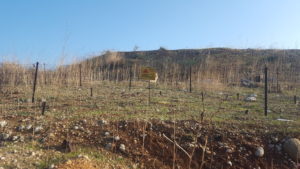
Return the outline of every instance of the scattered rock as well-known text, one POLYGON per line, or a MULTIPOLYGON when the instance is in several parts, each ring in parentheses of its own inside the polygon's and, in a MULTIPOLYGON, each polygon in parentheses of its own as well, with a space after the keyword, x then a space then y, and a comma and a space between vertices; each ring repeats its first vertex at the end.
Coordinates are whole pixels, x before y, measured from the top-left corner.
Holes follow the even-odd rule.
POLYGON ((227 148, 226 151, 226 153, 233 153, 233 150, 231 148, 227 148))
POLYGON ((262 157, 264 155, 264 151, 263 147, 258 147, 255 152, 255 155, 258 157, 262 157))
POLYGON ((20 142, 24 142, 25 141, 25 137, 23 136, 19 136, 19 140, 20 142))
POLYGON ((56 136, 52 133, 49 133, 48 136, 50 138, 54 138, 56 136))
POLYGON ((111 150, 112 148, 112 144, 111 143, 107 143, 105 147, 106 150, 111 150))
POLYGON ((254 83, 254 82, 247 79, 242 79, 241 82, 241 86, 245 87, 252 88, 258 87, 258 85, 254 83))
POLYGON ((32 125, 30 124, 26 126, 26 130, 31 130, 32 129, 32 125))
POLYGON ((54 169, 55 167, 54 163, 53 165, 52 163, 49 167, 49 169, 54 169))
POLYGON ((300 142, 299 140, 295 138, 290 138, 292 139, 288 139, 283 145, 283 149, 285 153, 286 152, 292 159, 296 161, 300 159, 300 142))
POLYGON ((7 124, 8 123, 4 120, 0 121, 0 127, 2 128, 6 126, 7 124))
POLYGON ((86 155, 79 154, 77 157, 79 158, 83 158, 87 160, 90 160, 88 156, 86 155))
POLYGON ((257 100, 256 97, 253 97, 249 96, 245 98, 245 101, 249 102, 253 102, 257 100))
POLYGON ((6 141, 10 138, 11 134, 9 133, 1 133, 0 136, 0 140, 6 141))
POLYGON ((257 97, 257 94, 250 94, 249 97, 257 97))
POLYGON ((37 154, 35 152, 31 152, 30 155, 31 156, 35 156, 37 154))
POLYGON ((278 141, 278 137, 271 137, 271 143, 277 143, 278 141))
POLYGON ((12 141, 18 141, 19 137, 20 136, 13 136, 12 139, 12 141))
POLYGON ((86 124, 88 122, 86 121, 88 120, 84 119, 80 121, 81 123, 86 124))
POLYGON ((126 149, 124 144, 120 144, 119 148, 122 152, 126 152, 126 149))
POLYGON ((105 132, 104 134, 106 137, 110 135, 110 133, 109 132, 105 132))
POLYGON ((277 151, 280 152, 282 150, 282 146, 283 145, 279 144, 275 146, 277 151))
POLYGON ((119 141, 120 139, 120 137, 119 136, 115 136, 114 139, 115 141, 119 141))
POLYGON ((24 130, 26 128, 22 125, 19 126, 15 129, 20 132, 24 130))
POLYGON ((106 120, 102 119, 103 120, 99 120, 98 123, 100 126, 105 125, 109 124, 108 123, 106 120))
POLYGON ((43 127, 41 126, 37 126, 34 130, 35 133, 38 133, 42 131, 43 129, 43 127))

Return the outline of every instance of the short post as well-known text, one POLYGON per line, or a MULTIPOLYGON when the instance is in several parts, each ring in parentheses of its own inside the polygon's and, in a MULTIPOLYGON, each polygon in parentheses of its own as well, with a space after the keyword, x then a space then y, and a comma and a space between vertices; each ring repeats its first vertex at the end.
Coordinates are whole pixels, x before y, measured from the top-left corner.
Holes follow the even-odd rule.
POLYGON ((189 75, 190 81, 190 86, 189 91, 191 94, 192 90, 192 67, 190 65, 189 75))
POLYGON ((276 83, 277 81, 276 86, 276 90, 278 94, 280 92, 279 83, 279 70, 277 67, 276 72, 276 83))
POLYGON ((46 101, 44 99, 42 102, 42 110, 41 114, 44 115, 45 113, 46 105, 46 101))
POLYGON ((297 104, 297 96, 295 94, 294 99, 294 104, 297 104))
POLYGON ((202 111, 200 115, 201 121, 202 123, 204 119, 205 108, 204 101, 204 92, 201 92, 202 108, 202 111))
POLYGON ((149 80, 148 84, 149 82, 149 94, 148 101, 148 105, 150 105, 150 94, 151 96, 150 89, 151 89, 150 80, 149 80))
POLYGON ((239 100, 239 95, 241 94, 237 93, 236 96, 237 96, 237 100, 239 100))
POLYGON ((80 75, 79 80, 79 85, 81 88, 82 84, 82 67, 80 63, 79 66, 79 77, 80 75))
POLYGON ((47 82, 46 79, 47 81, 46 72, 46 67, 44 62, 43 66, 44 64, 44 83, 46 86, 47 82))
POLYGON ((265 78, 265 83, 264 92, 265 98, 264 103, 265 101, 264 106, 265 104, 264 108, 264 112, 266 117, 268 113, 268 70, 267 65, 264 70, 265 78))
POLYGON ((93 88, 91 86, 90 91, 90 97, 93 97, 93 88))
POLYGON ((132 80, 132 67, 130 67, 129 78, 129 92, 131 90, 132 80))
POLYGON ((34 103, 35 99, 36 84, 37 82, 38 68, 39 62, 37 62, 36 65, 35 75, 34 80, 33 88, 32 99, 32 103, 34 103))

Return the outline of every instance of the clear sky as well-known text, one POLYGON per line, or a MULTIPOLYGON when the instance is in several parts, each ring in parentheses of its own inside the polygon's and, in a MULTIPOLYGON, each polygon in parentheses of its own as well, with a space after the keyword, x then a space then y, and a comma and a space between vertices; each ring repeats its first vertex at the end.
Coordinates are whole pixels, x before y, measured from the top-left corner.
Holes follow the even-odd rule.
POLYGON ((148 50, 157 49, 162 46, 168 49, 220 47, 241 48, 300 48, 300 0, 0 0, 0 59, 16 59, 28 63, 39 61, 53 64, 59 62, 64 56, 67 63, 74 58, 81 58, 97 54, 105 50, 131 51, 135 45, 141 50, 148 50))

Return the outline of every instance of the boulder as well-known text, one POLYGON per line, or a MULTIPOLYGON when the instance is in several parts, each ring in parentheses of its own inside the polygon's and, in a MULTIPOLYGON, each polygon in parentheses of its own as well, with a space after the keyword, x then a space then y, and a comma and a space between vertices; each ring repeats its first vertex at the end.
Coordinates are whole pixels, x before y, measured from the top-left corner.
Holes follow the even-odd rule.
POLYGON ((288 154, 292 159, 296 161, 299 160, 300 160, 300 142, 299 140, 295 138, 290 138, 292 139, 288 139, 283 145, 283 148, 284 152, 288 154))

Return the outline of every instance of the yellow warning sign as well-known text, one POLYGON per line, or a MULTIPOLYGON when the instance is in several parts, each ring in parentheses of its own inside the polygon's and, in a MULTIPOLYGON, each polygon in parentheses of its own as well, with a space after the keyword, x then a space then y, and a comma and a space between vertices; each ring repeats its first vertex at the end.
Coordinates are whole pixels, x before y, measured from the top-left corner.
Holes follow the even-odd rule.
POLYGON ((156 78, 156 72, 154 68, 148 67, 142 67, 141 70, 141 79, 144 80, 155 80, 156 78))

